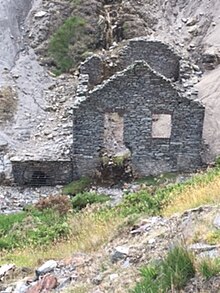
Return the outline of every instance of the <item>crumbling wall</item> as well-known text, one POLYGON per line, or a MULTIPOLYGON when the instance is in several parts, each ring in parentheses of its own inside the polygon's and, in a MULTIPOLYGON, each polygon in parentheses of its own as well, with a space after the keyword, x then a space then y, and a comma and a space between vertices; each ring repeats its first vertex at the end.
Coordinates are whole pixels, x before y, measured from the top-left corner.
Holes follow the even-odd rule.
POLYGON ((73 157, 75 165, 75 176, 92 175, 95 169, 100 163, 100 151, 103 147, 104 135, 104 118, 106 113, 117 113, 124 118, 124 144, 130 150, 133 168, 141 175, 155 174, 170 171, 191 171, 201 166, 202 134, 204 114, 204 107, 199 103, 181 96, 169 80, 154 71, 144 62, 139 61, 130 66, 125 70, 114 75, 108 80, 83 96, 79 97, 75 104, 74 113, 74 122, 73 131, 74 135, 73 150, 73 157), (171 116, 172 127, 170 137, 164 138, 153 137, 152 132, 153 119, 155 114, 163 114, 171 116))
POLYGON ((93 87, 105 80, 117 72, 122 71, 130 65, 132 65, 135 61, 142 60, 146 62, 156 71, 166 77, 175 81, 179 79, 180 65, 180 57, 167 45, 159 41, 150 41, 145 37, 141 37, 132 39, 123 47, 121 49, 116 47, 116 49, 112 51, 112 55, 106 54, 94 55, 88 58, 81 64, 80 69, 80 74, 89 74, 89 82, 91 87, 93 87))
POLYGON ((128 45, 124 47, 121 51, 119 55, 119 68, 124 69, 138 60, 143 60, 149 64, 154 70, 166 77, 170 79, 177 80, 179 76, 179 63, 180 57, 176 54, 174 52, 169 46, 159 41, 149 41, 145 38, 136 38, 129 41, 128 45))

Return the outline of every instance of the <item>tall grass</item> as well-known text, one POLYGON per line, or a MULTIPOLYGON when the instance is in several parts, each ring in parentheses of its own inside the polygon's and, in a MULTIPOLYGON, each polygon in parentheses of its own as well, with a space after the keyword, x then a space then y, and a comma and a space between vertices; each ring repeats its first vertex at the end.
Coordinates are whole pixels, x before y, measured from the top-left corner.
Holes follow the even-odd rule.
POLYGON ((165 190, 159 190, 158 193, 168 193, 163 197, 167 199, 166 200, 165 205, 163 211, 163 215, 168 216, 178 212, 183 212, 188 209, 195 208, 207 204, 220 204, 220 167, 215 167, 217 168, 210 169, 206 172, 194 176, 189 180, 182 184, 178 184, 164 189, 165 190))
POLYGON ((210 279, 212 277, 220 274, 220 260, 219 258, 215 259, 205 258, 198 263, 198 270, 201 274, 206 280, 210 279))
POLYGON ((97 250, 105 243, 111 239, 116 232, 118 227, 122 224, 123 219, 117 217, 109 218, 106 214, 105 218, 101 213, 99 214, 88 208, 82 212, 76 213, 68 219, 68 227, 71 228, 65 241, 61 238, 46 245, 24 245, 9 252, 4 251, 0 252, 1 263, 9 262, 11 261, 19 266, 25 266, 34 267, 40 263, 48 259, 58 259, 72 256, 73 253, 78 251, 88 253, 97 250))
POLYGON ((167 292, 170 290, 179 290, 183 288, 186 284, 195 274, 195 269, 192 255, 185 249, 181 246, 177 246, 168 252, 166 258, 159 262, 155 264, 149 265, 141 269, 142 280, 137 284, 135 288, 132 292, 135 293, 147 293, 145 292, 154 293, 162 293, 167 292))

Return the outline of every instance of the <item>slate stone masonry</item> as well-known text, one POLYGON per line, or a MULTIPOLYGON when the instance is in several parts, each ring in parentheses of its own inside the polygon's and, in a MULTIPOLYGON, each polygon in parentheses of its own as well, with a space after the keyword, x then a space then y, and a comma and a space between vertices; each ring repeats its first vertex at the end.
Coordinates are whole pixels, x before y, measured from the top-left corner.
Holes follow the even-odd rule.
POLYGON ((169 46, 158 41, 149 41, 145 38, 138 38, 128 41, 124 48, 118 47, 117 56, 110 60, 111 67, 104 57, 96 55, 90 57, 81 65, 77 92, 73 107, 73 150, 68 159, 61 161, 42 159, 12 160, 12 171, 15 183, 19 185, 29 185, 33 186, 65 184, 83 176, 93 176, 101 164, 101 154, 105 145, 105 120, 106 114, 118 113, 123 122, 123 145, 130 152, 133 171, 140 176, 159 174, 164 172, 187 171, 193 171, 202 166, 201 153, 203 149, 202 136, 204 113, 204 106, 195 100, 196 94, 192 86, 188 88, 181 82, 185 79, 184 72, 185 63, 169 46), (169 135, 162 135, 162 137, 154 137, 152 129, 154 120, 159 114, 169 115, 169 135))
MULTIPOLYGON (((124 66, 125 69, 115 74, 89 91, 78 96, 74 105, 73 144, 74 177, 93 175, 95 170, 100 165, 100 151, 103 147, 104 135, 104 113, 119 113, 124 118, 124 144, 130 150, 133 169, 141 176, 166 172, 183 171, 192 171, 202 166, 201 154, 202 148, 202 135, 204 115, 204 107, 200 103, 185 96, 180 85, 176 86, 173 82, 179 78, 179 57, 165 45, 160 42, 144 42, 139 39, 131 41, 128 46, 122 50, 118 65, 120 71, 124 66), (152 138, 152 118, 154 114, 167 114, 171 115, 172 126, 170 138, 152 138), (142 46, 147 48, 141 50, 142 46)), ((93 71, 90 67, 88 75, 93 71)))
POLYGON ((15 181, 18 185, 29 186, 50 186, 66 184, 72 181, 73 176, 72 169, 72 161, 13 161, 12 167, 15 181))

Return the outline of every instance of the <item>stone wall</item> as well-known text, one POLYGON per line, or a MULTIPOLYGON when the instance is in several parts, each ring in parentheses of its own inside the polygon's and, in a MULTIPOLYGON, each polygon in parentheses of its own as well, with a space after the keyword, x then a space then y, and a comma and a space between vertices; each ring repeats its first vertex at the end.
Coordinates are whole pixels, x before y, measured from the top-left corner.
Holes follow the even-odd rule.
POLYGON ((147 62, 149 66, 156 71, 169 79, 178 80, 179 74, 179 63, 180 57, 167 45, 159 41, 149 41, 145 38, 136 38, 129 41, 128 45, 124 47, 121 51, 119 55, 119 67, 124 70, 128 66, 139 60, 143 60, 147 62))
POLYGON ((42 186, 46 186, 61 185, 66 184, 72 181, 73 176, 72 171, 72 161, 23 161, 25 162, 17 161, 12 161, 12 171, 14 178, 15 183, 19 185, 42 186))
POLYGON ((103 54, 99 55, 94 55, 88 58, 81 64, 80 69, 80 74, 89 74, 89 80, 90 86, 95 86, 100 83, 104 80, 108 78, 115 73, 123 70, 134 63, 135 61, 142 60, 148 63, 150 67, 159 73, 170 79, 175 81, 179 79, 180 63, 180 58, 168 45, 163 43, 159 41, 151 41, 144 37, 140 37, 129 40, 124 47, 120 48, 116 48, 116 51, 112 50, 112 55, 108 55, 103 54))
POLYGON ((153 70, 148 64, 143 61, 138 61, 123 71, 116 74, 102 84, 97 86, 85 95, 78 98, 75 104, 74 110, 73 143, 74 176, 91 175, 100 163, 100 151, 103 147, 104 135, 104 119, 105 113, 117 113, 124 118, 124 144, 131 152, 133 168, 141 175, 156 174, 171 171, 191 171, 201 166, 202 134, 204 114, 204 107, 199 103, 181 96, 170 80, 169 80, 153 70), (166 114, 171 115, 172 126, 170 138, 152 138, 152 118, 155 114, 166 114))

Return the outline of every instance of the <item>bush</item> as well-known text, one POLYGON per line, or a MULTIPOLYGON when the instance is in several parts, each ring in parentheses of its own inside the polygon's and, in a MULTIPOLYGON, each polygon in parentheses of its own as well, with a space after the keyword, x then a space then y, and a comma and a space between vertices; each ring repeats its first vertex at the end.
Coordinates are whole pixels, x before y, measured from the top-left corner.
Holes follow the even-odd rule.
POLYGON ((78 194, 72 198, 72 205, 74 209, 79 210, 80 210, 84 208, 88 205, 90 205, 94 203, 101 203, 105 202, 109 200, 109 197, 105 195, 101 195, 91 192, 88 192, 84 193, 78 194))
POLYGON ((34 206, 40 211, 42 211, 46 209, 51 209, 58 212, 60 215, 64 215, 68 213, 72 208, 71 201, 68 196, 62 195, 58 195, 60 196, 50 196, 45 198, 41 198, 37 204, 34 206))
POLYGON ((205 279, 209 279, 214 276, 218 275, 220 272, 220 259, 204 259, 200 261, 198 268, 199 271, 205 279))
POLYGON ((192 257, 187 250, 181 247, 176 247, 169 251, 166 258, 160 262, 146 267, 141 270, 142 280, 138 283, 132 293, 144 293, 149 292, 153 293, 164 292, 168 292, 168 290, 173 289, 179 290, 183 288, 186 284, 195 274, 195 270, 192 257))
POLYGON ((66 194, 71 195, 75 195, 79 193, 83 193, 85 191, 90 187, 91 183, 91 179, 87 177, 83 177, 78 180, 74 181, 67 185, 63 188, 63 193, 66 194))
POLYGON ((75 16, 67 18, 61 27, 59 27, 52 37, 49 42, 49 55, 53 58, 57 68, 57 73, 67 72, 75 65, 80 61, 80 56, 87 51, 87 43, 85 29, 86 21, 80 17, 75 16))
POLYGON ((116 208, 123 216, 127 216, 133 214, 148 213, 146 214, 153 215, 158 214, 161 208, 161 201, 160 197, 152 195, 147 190, 143 190, 138 192, 130 194, 125 196, 123 200, 116 208))

